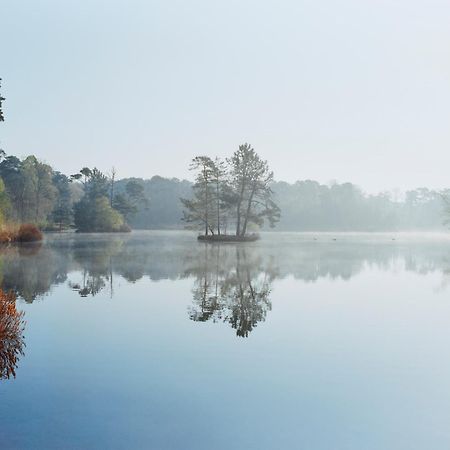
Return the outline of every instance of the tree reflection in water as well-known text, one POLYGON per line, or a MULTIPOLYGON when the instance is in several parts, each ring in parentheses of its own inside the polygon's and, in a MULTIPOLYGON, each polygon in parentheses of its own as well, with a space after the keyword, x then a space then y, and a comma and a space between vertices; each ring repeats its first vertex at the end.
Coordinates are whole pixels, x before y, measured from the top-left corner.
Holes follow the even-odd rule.
POLYGON ((396 267, 417 273, 449 272, 448 246, 439 241, 416 241, 366 240, 355 237, 331 241, 324 235, 317 242, 304 237, 296 243, 294 235, 275 234, 266 236, 260 242, 247 244, 198 244, 189 233, 141 233, 137 232, 125 235, 47 235, 44 245, 3 247, 0 252, 0 288, 29 303, 44 297, 56 286, 66 283, 83 297, 94 296, 106 291, 113 297, 115 281, 133 283, 145 277, 152 281, 194 278, 192 303, 189 309, 189 318, 198 322, 224 322, 236 330, 237 336, 247 336, 266 316, 271 307, 269 296, 273 280, 289 277, 309 283, 321 280, 347 280, 371 266, 380 270, 390 270, 396 267))
POLYGON ((196 321, 226 322, 236 331, 236 335, 240 337, 247 337, 259 322, 263 322, 272 306, 269 297, 271 283, 275 275, 275 271, 254 249, 237 246, 205 244, 203 255, 199 260, 199 264, 188 269, 187 274, 195 276, 193 291, 193 304, 188 310, 190 319, 196 321))
POLYGON ((16 309, 16 297, 28 303, 45 297, 54 287, 66 283, 83 297, 96 295, 105 290, 113 297, 114 279, 134 283, 144 277, 154 281, 193 278, 192 298, 188 311, 189 319, 198 322, 219 322, 227 324, 241 337, 247 337, 266 317, 271 308, 270 298, 272 282, 289 276, 308 283, 320 280, 347 280, 369 267, 385 271, 399 267, 408 272, 423 274, 439 272, 445 277, 441 288, 446 287, 450 264, 448 256, 450 249, 439 241, 413 241, 397 242, 379 240, 374 242, 356 238, 334 242, 322 237, 322 242, 303 240, 296 243, 291 243, 292 236, 274 235, 253 244, 197 244, 189 234, 161 233, 154 235, 136 232, 125 236, 115 235, 83 236, 74 234, 66 236, 48 235, 44 245, 11 246, 0 249, 0 380, 15 377, 19 358, 23 355, 25 345, 23 336, 25 323, 23 313, 16 309))
POLYGON ((23 333, 25 328, 24 313, 16 310, 16 295, 12 292, 6 293, 0 289, 0 379, 8 379, 12 377, 16 378, 16 371, 18 364, 19 358, 24 355, 24 346, 25 346, 23 333))
POLYGON ((121 254, 123 247, 123 241, 119 240, 112 240, 108 242, 102 242, 100 246, 88 242, 84 245, 79 245, 73 249, 73 254, 74 262, 79 264, 82 274, 82 279, 81 283, 74 283, 69 280, 69 286, 74 290, 78 292, 81 297, 96 296, 108 286, 110 290, 110 297, 113 297, 113 277, 114 257, 121 254))

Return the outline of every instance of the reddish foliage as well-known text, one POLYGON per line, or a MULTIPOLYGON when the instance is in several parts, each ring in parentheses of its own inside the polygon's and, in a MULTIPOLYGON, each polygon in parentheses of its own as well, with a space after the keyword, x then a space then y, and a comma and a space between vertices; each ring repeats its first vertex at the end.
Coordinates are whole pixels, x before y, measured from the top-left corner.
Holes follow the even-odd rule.
POLYGON ((0 288, 0 379, 8 379, 16 376, 16 370, 19 358, 23 353, 24 342, 23 335, 25 324, 23 319, 24 313, 16 310, 16 295, 12 292, 6 293, 0 288))
POLYGON ((43 235, 41 231, 40 231, 38 227, 32 224, 22 224, 19 228, 16 241, 21 242, 31 242, 40 241, 43 239, 43 235))
POLYGON ((15 237, 15 233, 13 233, 9 230, 0 230, 0 243, 8 243, 13 241, 15 237))

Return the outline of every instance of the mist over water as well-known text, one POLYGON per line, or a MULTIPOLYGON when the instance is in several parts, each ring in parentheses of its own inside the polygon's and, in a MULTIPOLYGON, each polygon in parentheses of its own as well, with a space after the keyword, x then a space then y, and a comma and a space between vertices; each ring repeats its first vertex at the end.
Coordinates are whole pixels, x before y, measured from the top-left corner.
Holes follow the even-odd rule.
POLYGON ((147 278, 153 281, 194 279, 197 283, 203 277, 208 278, 207 287, 214 279, 224 282, 229 274, 237 274, 243 271, 256 279, 262 274, 271 282, 291 277, 298 280, 315 282, 323 278, 333 280, 348 280, 371 268, 387 271, 397 269, 419 273, 446 272, 450 256, 445 250, 450 248, 450 235, 440 233, 262 233, 263 239, 257 242, 242 244, 214 244, 196 243, 192 232, 172 231, 136 231, 131 234, 59 234, 48 235, 44 244, 32 244, 4 249, 1 254, 3 265, 3 288, 17 293, 20 298, 29 303, 44 298, 56 285, 64 285, 79 293, 83 297, 94 296, 104 290, 114 295, 114 286, 121 281, 132 284, 147 278), (80 274, 84 281, 79 283, 80 274))
POLYGON ((24 312, 23 353, 17 360, 16 378, 1 380, 0 438, 7 448, 62 448, 67 441, 77 448, 154 448, 221 449, 232 448, 397 449, 446 448, 450 438, 443 430, 450 417, 448 381, 450 377, 448 319, 450 312, 450 238, 443 234, 265 233, 260 241, 246 244, 203 244, 195 241, 191 232, 134 232, 130 234, 48 235, 43 245, 12 247, 2 250, 2 288, 18 295, 17 308, 24 312))

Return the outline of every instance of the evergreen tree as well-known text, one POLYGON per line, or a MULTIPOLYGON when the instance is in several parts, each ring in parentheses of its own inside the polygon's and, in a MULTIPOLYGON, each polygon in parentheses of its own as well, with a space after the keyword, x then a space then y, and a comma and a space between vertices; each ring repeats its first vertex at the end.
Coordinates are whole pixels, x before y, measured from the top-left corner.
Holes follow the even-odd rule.
POLYGON ((212 178, 215 215, 216 226, 218 236, 222 233, 227 226, 229 211, 229 207, 231 203, 230 198, 230 187, 227 180, 227 170, 226 163, 220 159, 216 157, 212 169, 212 178))
POLYGON ((21 221, 25 214, 24 195, 25 181, 22 169, 22 162, 15 156, 9 155, 8 157, 3 151, 0 166, 0 176, 3 180, 11 203, 11 219, 18 221, 21 221))
POLYGON ((0 224, 3 224, 10 214, 11 208, 9 197, 6 191, 5 185, 2 179, 0 177, 0 224))
POLYGON ((212 159, 206 156, 196 156, 192 162, 189 170, 196 171, 196 178, 192 189, 193 193, 193 197, 189 199, 184 198, 180 199, 184 207, 183 216, 183 220, 188 228, 194 228, 203 227, 205 235, 214 234, 215 224, 217 220, 213 212, 216 204, 215 200, 214 179, 214 174, 217 169, 212 159))
POLYGON ((71 176, 72 180, 80 180, 83 185, 84 195, 81 200, 74 205, 74 222, 78 231, 87 232, 100 232, 129 231, 129 229, 125 224, 122 214, 111 206, 110 199, 110 188, 111 184, 106 175, 96 168, 92 169, 85 167, 77 174, 71 176))
POLYGON ((60 230, 64 227, 70 226, 73 220, 72 198, 70 186, 70 179, 65 175, 59 172, 55 172, 53 175, 53 183, 57 190, 57 197, 54 208, 51 215, 52 222, 58 225, 60 230))
POLYGON ((11 219, 22 223, 24 222, 45 223, 54 207, 57 191, 52 181, 53 172, 50 166, 39 161, 36 157, 32 155, 22 160, 14 156, 6 156, 3 152, 0 164, 0 176, 3 180, 11 203, 11 219))
POLYGON ((230 168, 230 183, 235 196, 234 203, 236 218, 236 235, 241 237, 245 235, 250 224, 255 224, 261 227, 266 219, 267 220, 272 228, 280 218, 280 210, 273 200, 273 193, 271 187, 273 180, 273 172, 269 169, 267 161, 263 161, 249 144, 239 145, 239 148, 228 161, 230 168))
POLYGON ((26 158, 22 163, 22 170, 25 181, 24 194, 24 200, 25 212, 22 221, 30 221, 36 223, 45 223, 52 211, 57 197, 57 190, 53 184, 53 172, 50 166, 39 161, 36 157, 32 155, 26 158))

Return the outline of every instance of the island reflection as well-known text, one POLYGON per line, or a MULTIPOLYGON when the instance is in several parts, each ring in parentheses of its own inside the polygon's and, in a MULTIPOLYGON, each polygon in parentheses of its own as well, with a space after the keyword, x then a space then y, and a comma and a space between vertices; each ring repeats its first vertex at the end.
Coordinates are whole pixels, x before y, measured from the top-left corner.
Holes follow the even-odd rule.
POLYGON ((192 276, 196 279, 192 290, 193 296, 192 305, 189 309, 189 316, 191 320, 200 322, 211 321, 215 322, 220 321, 227 323, 236 331, 236 336, 247 337, 259 322, 263 322, 272 306, 269 297, 271 289, 271 284, 276 274, 276 270, 253 248, 247 248, 238 246, 204 245, 203 256, 197 259, 198 263, 193 265, 186 270, 185 275, 192 276))

